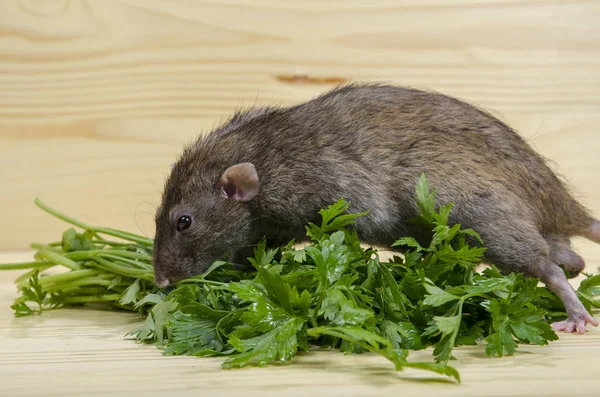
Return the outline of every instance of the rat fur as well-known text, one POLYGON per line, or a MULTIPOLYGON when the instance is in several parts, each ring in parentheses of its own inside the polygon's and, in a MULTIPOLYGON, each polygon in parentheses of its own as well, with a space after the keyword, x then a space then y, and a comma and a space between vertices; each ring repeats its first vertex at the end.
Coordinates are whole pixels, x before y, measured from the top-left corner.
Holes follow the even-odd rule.
POLYGON ((154 263, 156 283, 160 286, 170 285, 185 277, 199 274, 226 252, 232 252, 231 261, 240 262, 263 235, 275 243, 305 240, 305 224, 319 220, 317 212, 341 198, 349 200, 353 212, 369 211, 369 215, 358 220, 355 227, 362 242, 390 247, 397 238, 416 233, 404 222, 418 213, 414 198, 414 189, 420 174, 425 173, 432 187, 436 189, 438 203, 455 202, 449 221, 479 231, 487 249, 486 259, 507 272, 520 272, 540 279, 560 297, 568 313, 568 320, 553 325, 555 329, 583 333, 587 322, 597 327, 597 322, 584 308, 559 265, 563 265, 574 276, 584 269, 584 261, 570 246, 570 237, 583 236, 600 244, 600 225, 572 195, 563 182, 525 140, 500 120, 465 102, 438 93, 386 85, 353 85, 340 87, 305 103, 290 107, 257 108, 237 113, 224 125, 187 147, 171 170, 157 214, 154 263))

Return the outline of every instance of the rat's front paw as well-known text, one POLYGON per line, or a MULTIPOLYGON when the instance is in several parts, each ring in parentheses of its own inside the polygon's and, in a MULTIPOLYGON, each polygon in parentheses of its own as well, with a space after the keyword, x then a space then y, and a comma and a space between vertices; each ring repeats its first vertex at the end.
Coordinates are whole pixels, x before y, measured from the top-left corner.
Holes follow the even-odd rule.
POLYGON ((556 331, 562 331, 571 333, 576 332, 580 334, 584 334, 586 324, 590 324, 594 326, 598 326, 598 323, 593 316, 586 312, 581 313, 576 316, 570 316, 567 320, 558 322, 551 324, 552 328, 556 331))

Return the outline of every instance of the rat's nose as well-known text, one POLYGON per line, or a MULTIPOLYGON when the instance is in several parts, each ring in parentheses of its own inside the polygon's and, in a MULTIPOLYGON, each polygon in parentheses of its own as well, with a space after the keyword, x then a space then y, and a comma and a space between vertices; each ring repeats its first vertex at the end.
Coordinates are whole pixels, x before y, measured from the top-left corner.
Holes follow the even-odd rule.
POLYGON ((171 284, 169 278, 156 275, 155 278, 155 283, 158 288, 163 289, 171 284))

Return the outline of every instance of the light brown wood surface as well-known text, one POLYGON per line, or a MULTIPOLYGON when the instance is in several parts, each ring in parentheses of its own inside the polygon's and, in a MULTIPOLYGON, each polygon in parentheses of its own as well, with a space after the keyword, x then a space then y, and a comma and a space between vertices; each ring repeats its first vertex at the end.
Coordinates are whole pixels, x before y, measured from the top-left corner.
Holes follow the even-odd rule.
MULTIPOLYGON (((153 235, 152 217, 166 174, 184 144, 215 126, 237 108, 259 104, 291 104, 306 100, 346 80, 383 81, 446 92, 492 111, 528 139, 570 183, 596 216, 600 214, 600 1, 570 0, 383 0, 285 0, 87 0, 1 0, 0 9, 0 251, 24 250, 31 241, 57 240, 66 226, 37 210, 31 202, 36 195, 50 205, 84 221, 153 235)), ((102 311, 62 310, 31 318, 15 319, 9 307, 16 294, 12 282, 18 272, 0 273, 0 396, 167 395, 173 392, 198 396, 490 396, 600 396, 600 331, 592 328, 585 336, 565 335, 548 347, 522 347, 514 358, 486 359, 483 346, 458 349, 456 366, 464 377, 462 387, 438 381, 435 377, 415 371, 396 374, 385 360, 372 355, 348 356, 322 351, 298 357, 291 366, 233 371, 220 370, 220 358, 163 357, 153 346, 140 346, 122 337, 139 323, 133 315, 102 311)), ((600 246, 576 239, 576 246, 588 262, 588 270, 597 272, 600 264, 600 246)), ((28 255, 0 254, 0 262, 27 259, 28 255)), ((430 351, 412 354, 414 360, 430 358, 430 351)))
MULTIPOLYGON (((436 396, 476 397, 499 396, 597 397, 600 393, 600 330, 591 328, 585 335, 561 334, 559 340, 547 346, 521 346, 513 357, 486 358, 484 345, 457 348, 454 353, 457 359, 453 364, 461 373, 463 384, 457 385, 421 371, 395 372, 387 360, 371 354, 348 356, 332 351, 318 350, 295 358, 291 365, 263 368, 250 368, 238 370, 224 370, 219 367, 223 359, 163 356, 154 346, 136 344, 123 338, 127 332, 140 326, 140 320, 133 314, 106 311, 63 309, 28 318, 14 318, 9 306, 16 295, 12 281, 20 272, 0 272, 0 394, 4 397, 31 396, 163 396, 167 395, 252 397, 287 396, 335 397, 436 396)), ((30 254, 2 254, 0 263, 27 260, 30 254)), ((431 360, 431 349, 410 354, 413 361, 431 360)))
POLYGON ((257 0, 195 1, 173 0, 1 0, 0 7, 0 218, 2 225, 0 250, 25 249, 31 240, 52 240, 65 228, 36 209, 31 202, 36 195, 49 204, 90 223, 99 223, 152 235, 154 205, 158 202, 165 175, 184 144, 217 124, 237 108, 257 104, 290 104, 303 101, 333 87, 340 80, 379 80, 435 90, 454 95, 491 110, 531 140, 540 152, 551 159, 595 213, 600 217, 599 161, 600 138, 600 1, 427 0, 385 1, 257 0))

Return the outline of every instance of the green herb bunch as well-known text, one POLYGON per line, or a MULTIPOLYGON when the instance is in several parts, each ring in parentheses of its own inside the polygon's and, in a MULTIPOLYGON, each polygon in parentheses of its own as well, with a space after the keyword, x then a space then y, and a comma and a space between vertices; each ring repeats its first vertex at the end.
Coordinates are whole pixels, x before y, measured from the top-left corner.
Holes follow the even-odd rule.
MULTIPOLYGON (((476 231, 447 224, 452 204, 436 207, 434 191, 430 191, 426 178, 422 175, 417 185, 415 198, 421 214, 410 222, 424 230, 420 238, 400 238, 393 245, 404 253, 386 262, 381 261, 375 249, 362 247, 352 224, 367 213, 347 213, 350 204, 342 200, 320 211, 321 223, 306 226, 310 244, 298 249, 293 241, 282 249, 266 247, 264 241, 256 247, 251 270, 240 270, 225 262, 215 262, 204 274, 184 280, 169 294, 152 287, 151 242, 141 237, 111 229, 89 227, 37 204, 49 212, 84 229, 83 235, 68 229, 62 242, 38 247, 37 261, 21 267, 43 268, 56 264, 69 267, 69 271, 60 275, 38 276, 37 270, 19 279, 22 294, 13 307, 18 315, 32 314, 28 303, 36 303, 39 310, 73 303, 106 302, 122 308, 146 313, 147 317, 141 328, 130 333, 140 342, 154 343, 168 355, 227 356, 222 367, 229 368, 290 362, 299 350, 308 351, 312 345, 338 349, 345 353, 375 352, 390 360, 397 369, 414 368, 432 371, 460 380, 458 372, 448 364, 454 347, 485 342, 487 355, 512 355, 519 343, 543 345, 558 338, 547 322, 566 316, 562 303, 549 289, 538 286, 538 279, 525 279, 519 274, 502 275, 493 265, 481 272, 475 271, 486 251, 476 231), (433 346, 433 359, 430 363, 408 361, 408 352, 433 346), (101 237, 102 233, 129 241, 121 244, 101 237)), ((595 297, 600 294, 600 276, 589 276, 581 283, 578 294, 588 309, 600 306, 595 297)))
POLYGON ((35 204, 47 213, 84 230, 81 234, 72 227, 63 233, 61 241, 44 244, 34 243, 30 246, 38 251, 34 255, 35 261, 11 264, 0 264, 0 270, 31 269, 15 280, 20 294, 12 306, 16 316, 25 316, 68 305, 87 304, 109 304, 115 307, 127 310, 134 310, 134 304, 149 292, 158 291, 153 282, 152 253, 153 242, 149 239, 135 234, 105 227, 94 227, 78 221, 50 208, 36 198, 35 204), (61 268, 68 271, 41 275, 40 273, 52 268, 61 268))

